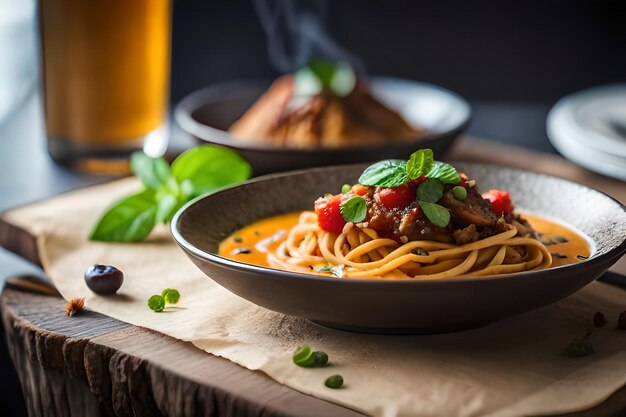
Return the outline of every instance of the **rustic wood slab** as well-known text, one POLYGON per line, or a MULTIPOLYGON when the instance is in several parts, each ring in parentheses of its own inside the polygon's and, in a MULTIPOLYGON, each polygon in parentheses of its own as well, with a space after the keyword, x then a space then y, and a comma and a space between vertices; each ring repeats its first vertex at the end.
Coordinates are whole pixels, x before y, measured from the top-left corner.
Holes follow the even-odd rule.
MULTIPOLYGON (((0 298, 0 308, 11 356, 18 372, 30 416, 313 416, 362 416, 355 411, 303 394, 279 384, 261 373, 248 370, 224 359, 207 354, 189 344, 155 332, 133 326, 94 312, 85 311, 71 318, 64 314, 64 302, 60 297, 35 293, 40 292, 55 293, 45 284, 32 279, 22 279, 5 289, 0 298)), ((610 193, 622 202, 626 202, 626 187, 623 182, 607 179, 574 166, 561 158, 475 140, 462 141, 451 154, 451 158, 504 164, 574 179, 610 193)), ((3 221, 0 216, 0 245, 36 264, 40 265, 35 238, 23 230, 3 221)), ((596 407, 582 412, 566 414, 561 417, 626 416, 626 387, 596 407)))
POLYGON ((30 416, 179 416, 184 417, 211 416, 363 416, 351 410, 298 392, 278 383, 261 373, 248 370, 222 358, 207 354, 192 345, 152 331, 130 325, 95 312, 84 311, 72 317, 66 317, 64 310, 65 301, 58 297, 44 295, 8 288, 0 296, 0 307, 10 353, 19 375, 30 416))

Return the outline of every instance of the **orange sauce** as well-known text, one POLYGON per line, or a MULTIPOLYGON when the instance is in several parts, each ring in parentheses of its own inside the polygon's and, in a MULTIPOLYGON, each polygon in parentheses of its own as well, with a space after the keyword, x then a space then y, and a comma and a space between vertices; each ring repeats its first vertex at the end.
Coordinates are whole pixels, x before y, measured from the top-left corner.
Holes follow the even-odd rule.
MULTIPOLYGON (((255 265, 269 267, 266 256, 267 252, 276 249, 285 239, 289 230, 298 223, 299 212, 293 212, 264 219, 251 224, 239 230, 224 240, 220 245, 218 255, 237 261, 255 265)), ((579 262, 582 260, 579 256, 586 258, 590 256, 590 249, 588 241, 577 232, 567 227, 539 216, 525 213, 523 217, 528 220, 535 230, 542 234, 541 239, 547 245, 548 249, 553 255, 553 267, 579 262)))

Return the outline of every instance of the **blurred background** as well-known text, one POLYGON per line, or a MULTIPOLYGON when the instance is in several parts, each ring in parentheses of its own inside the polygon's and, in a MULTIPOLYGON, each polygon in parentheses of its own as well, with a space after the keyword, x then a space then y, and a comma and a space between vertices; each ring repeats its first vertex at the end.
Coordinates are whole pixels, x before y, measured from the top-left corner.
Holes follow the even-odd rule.
MULTIPOLYGON (((337 42, 360 58, 369 74, 394 76, 434 83, 456 92, 470 101, 474 113, 468 134, 555 153, 546 136, 545 123, 548 110, 561 96, 592 86, 623 81, 626 77, 626 2, 617 0, 517 2, 477 1, 343 0, 328 3, 328 30, 337 42)), ((272 65, 268 57, 265 33, 251 1, 184 0, 173 2, 173 23, 171 67, 171 104, 175 103, 187 94, 203 86, 224 81, 261 77, 274 78, 280 74, 272 65)), ((25 144, 0 148, 12 150, 0 153, 0 165, 7 167, 3 174, 10 176, 0 187, 0 210, 24 203, 43 189, 61 191, 52 184, 27 184, 28 170, 53 164, 46 155, 38 82, 36 3, 32 0, 0 0, 0 143, 25 144), (26 122, 30 130, 16 138, 15 126, 26 122), (17 199, 15 189, 25 190, 17 199), (13 198, 5 197, 11 190, 13 198)), ((18 384, 2 340, 0 350, 0 414, 10 416, 24 415, 18 384)), ((0 263, 3 275, 27 268, 0 249, 0 263)), ((71 179, 66 187, 80 186, 82 179, 71 179)))
MULTIPOLYGON (((516 2, 478 1, 467 2, 451 0, 431 1, 394 0, 383 2, 371 0, 344 0, 330 3, 329 30, 337 42, 360 58, 369 74, 388 75, 430 82, 459 93, 473 104, 474 118, 468 133, 492 139, 531 145, 544 150, 553 150, 545 134, 545 117, 550 107, 565 94, 596 85, 624 81, 626 74, 626 54, 621 52, 626 41, 626 2, 615 0, 516 2)), ((223 2, 191 0, 174 4, 171 98, 175 102, 198 87, 215 82, 262 76, 273 77, 277 75, 268 58, 265 36, 254 8, 246 1, 223 2)))

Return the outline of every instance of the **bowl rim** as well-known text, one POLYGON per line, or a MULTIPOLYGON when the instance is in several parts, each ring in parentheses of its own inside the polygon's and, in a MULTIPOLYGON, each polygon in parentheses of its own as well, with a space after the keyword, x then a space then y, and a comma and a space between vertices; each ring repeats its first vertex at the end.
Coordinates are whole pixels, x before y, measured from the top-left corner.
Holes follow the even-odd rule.
MULTIPOLYGON (((619 245, 600 255, 592 255, 587 259, 580 262, 544 269, 505 274, 429 279, 403 280, 384 280, 372 278, 359 278, 339 279, 322 275, 302 273, 255 265, 229 259, 197 247, 185 239, 178 229, 179 221, 185 211, 200 201, 241 186, 313 171, 352 167, 366 165, 363 163, 355 163, 302 169, 263 175, 238 184, 227 186, 197 197, 187 203, 176 212, 171 221, 169 226, 171 234, 177 244, 186 252, 201 260, 242 272, 262 273, 270 276, 288 278, 304 279, 316 282, 352 283, 366 285, 442 285, 454 283, 473 282, 488 282, 513 278, 525 275, 532 277, 543 275, 546 271, 557 272, 577 269, 583 267, 590 267, 594 265, 623 255, 626 251, 626 235, 619 245)), ((479 165, 499 169, 506 169, 523 173, 530 173, 567 182, 582 187, 600 194, 614 202, 626 213, 626 206, 608 194, 589 186, 562 177, 495 164, 476 162, 452 161, 460 163, 479 165)))
POLYGON ((173 112, 174 120, 183 131, 205 142, 217 144, 235 149, 277 153, 316 153, 327 154, 332 153, 367 152, 383 148, 390 149, 403 147, 413 144, 427 145, 438 140, 443 137, 454 136, 466 130, 472 120, 473 114, 470 103, 459 94, 440 86, 430 83, 397 77, 381 76, 368 76, 367 78, 374 81, 387 81, 409 83, 435 90, 446 95, 454 100, 465 109, 466 115, 459 124, 450 129, 436 133, 426 131, 426 136, 398 142, 360 145, 336 148, 292 148, 281 146, 277 146, 260 141, 250 140, 241 141, 235 140, 227 131, 199 122, 192 117, 192 113, 206 103, 205 96, 216 94, 223 90, 228 90, 236 87, 255 86, 263 84, 270 84, 272 80, 265 78, 248 78, 209 85, 196 90, 183 97, 175 106, 173 112))

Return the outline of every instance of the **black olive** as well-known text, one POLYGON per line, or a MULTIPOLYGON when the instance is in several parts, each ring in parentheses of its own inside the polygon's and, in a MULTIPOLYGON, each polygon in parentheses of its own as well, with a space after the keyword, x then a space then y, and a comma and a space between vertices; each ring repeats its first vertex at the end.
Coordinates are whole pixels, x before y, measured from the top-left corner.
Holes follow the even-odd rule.
POLYGON ((85 282, 90 290, 97 294, 104 295, 108 295, 115 294, 122 285, 124 278, 123 272, 113 266, 96 264, 87 268, 87 269, 84 275, 85 282))

